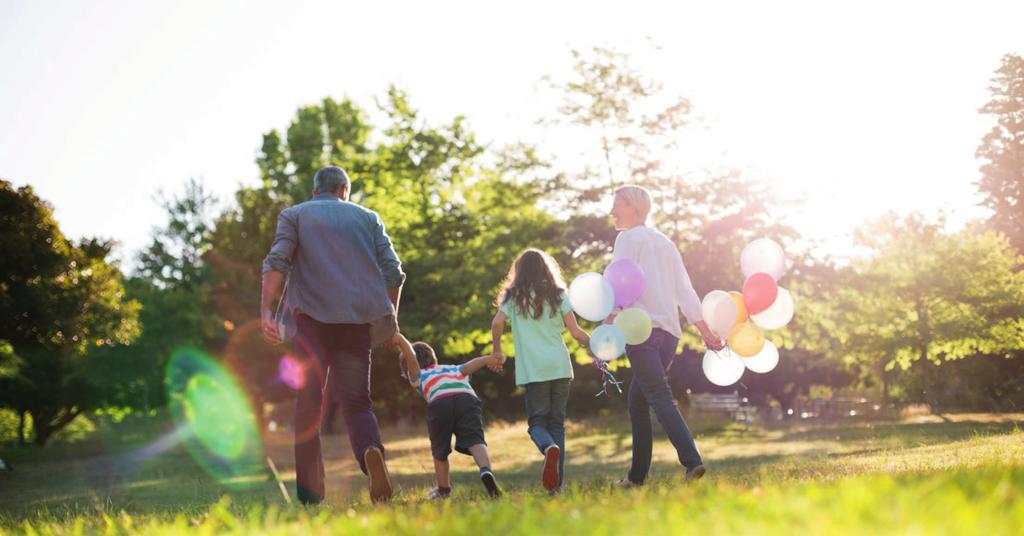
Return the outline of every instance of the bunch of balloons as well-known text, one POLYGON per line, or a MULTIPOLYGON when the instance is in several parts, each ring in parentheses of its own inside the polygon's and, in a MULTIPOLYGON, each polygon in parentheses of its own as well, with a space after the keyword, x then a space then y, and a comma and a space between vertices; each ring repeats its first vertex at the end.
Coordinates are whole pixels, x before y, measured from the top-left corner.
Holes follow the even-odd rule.
POLYGON ((645 342, 651 335, 652 323, 648 314, 640 308, 630 307, 643 293, 645 286, 645 276, 642 268, 632 260, 620 259, 609 264, 603 274, 588 272, 579 275, 571 283, 568 291, 571 305, 578 315, 593 322, 602 322, 609 316, 615 307, 625 308, 616 315, 613 324, 602 324, 593 331, 590 340, 590 349, 600 361, 610 361, 620 357, 625 351, 626 344, 636 345, 645 342))
POLYGON ((746 279, 741 292, 716 290, 707 294, 702 301, 702 313, 710 329, 725 340, 730 351, 720 352, 708 351, 704 356, 703 369, 710 382, 722 386, 730 385, 738 381, 746 369, 759 373, 766 373, 774 369, 779 360, 778 348, 765 337, 763 331, 779 329, 788 324, 793 317, 795 304, 791 293, 777 284, 785 270, 785 254, 780 245, 769 238, 760 238, 747 245, 741 253, 740 269, 746 279))

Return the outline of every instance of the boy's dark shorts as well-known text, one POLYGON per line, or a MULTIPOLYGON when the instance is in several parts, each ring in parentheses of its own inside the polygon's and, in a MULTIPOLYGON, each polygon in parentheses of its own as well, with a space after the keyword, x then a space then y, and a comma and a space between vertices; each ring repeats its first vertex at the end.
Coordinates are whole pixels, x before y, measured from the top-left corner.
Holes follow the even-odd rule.
POLYGON ((447 460, 451 450, 451 437, 455 435, 455 451, 471 456, 469 448, 479 444, 486 444, 483 431, 482 408, 480 400, 474 396, 466 393, 460 393, 435 400, 427 406, 427 423, 433 458, 439 460, 447 460))

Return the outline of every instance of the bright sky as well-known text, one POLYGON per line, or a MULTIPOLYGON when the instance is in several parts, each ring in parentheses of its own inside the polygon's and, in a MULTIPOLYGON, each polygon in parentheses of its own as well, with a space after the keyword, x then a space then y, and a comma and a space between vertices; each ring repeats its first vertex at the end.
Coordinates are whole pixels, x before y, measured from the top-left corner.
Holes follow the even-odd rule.
POLYGON ((820 2, 550 2, 431 2, 51 1, 0 0, 0 176, 19 185, 28 183, 54 205, 62 228, 69 236, 101 235, 122 241, 121 257, 132 258, 163 218, 153 197, 161 189, 175 194, 188 177, 201 177, 223 201, 258 175, 254 159, 263 131, 286 128, 297 107, 323 98, 348 96, 370 108, 391 82, 409 91, 418 107, 434 122, 464 113, 481 139, 499 144, 518 140, 540 142, 546 151, 566 157, 557 135, 539 131, 533 121, 554 111, 538 93, 542 75, 567 76, 571 49, 603 45, 645 53, 637 59, 650 75, 693 100, 697 112, 713 124, 698 147, 704 161, 745 168, 774 182, 783 195, 807 194, 809 203, 791 218, 805 233, 843 250, 844 234, 862 221, 890 210, 953 211, 958 222, 979 214, 973 181, 979 176, 973 153, 992 120, 976 112, 988 99, 987 84, 1004 53, 1024 53, 1024 2, 820 2), (662 48, 649 54, 648 36, 662 48))

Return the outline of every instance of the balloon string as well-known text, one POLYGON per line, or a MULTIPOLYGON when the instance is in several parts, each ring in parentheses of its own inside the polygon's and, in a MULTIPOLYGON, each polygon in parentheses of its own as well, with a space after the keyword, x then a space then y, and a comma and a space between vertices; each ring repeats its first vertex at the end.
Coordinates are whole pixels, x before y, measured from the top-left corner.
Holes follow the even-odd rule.
POLYGON ((613 374, 607 369, 607 365, 603 362, 593 357, 592 356, 593 364, 600 370, 602 377, 602 390, 595 394, 595 397, 599 397, 608 394, 608 388, 609 384, 615 387, 618 393, 622 394, 621 382, 617 380, 613 374))

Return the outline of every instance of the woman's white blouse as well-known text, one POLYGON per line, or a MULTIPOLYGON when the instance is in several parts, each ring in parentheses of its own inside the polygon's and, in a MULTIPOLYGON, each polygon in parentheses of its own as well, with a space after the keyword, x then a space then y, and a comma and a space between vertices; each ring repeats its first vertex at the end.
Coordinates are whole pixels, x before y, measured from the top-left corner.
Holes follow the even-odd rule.
POLYGON ((613 260, 630 259, 642 267, 645 275, 645 286, 642 295, 632 306, 645 310, 651 317, 653 327, 660 328, 678 338, 682 332, 678 316, 680 309, 690 324, 702 320, 701 304, 678 250, 668 237, 654 229, 642 225, 620 232, 615 241, 613 260))

